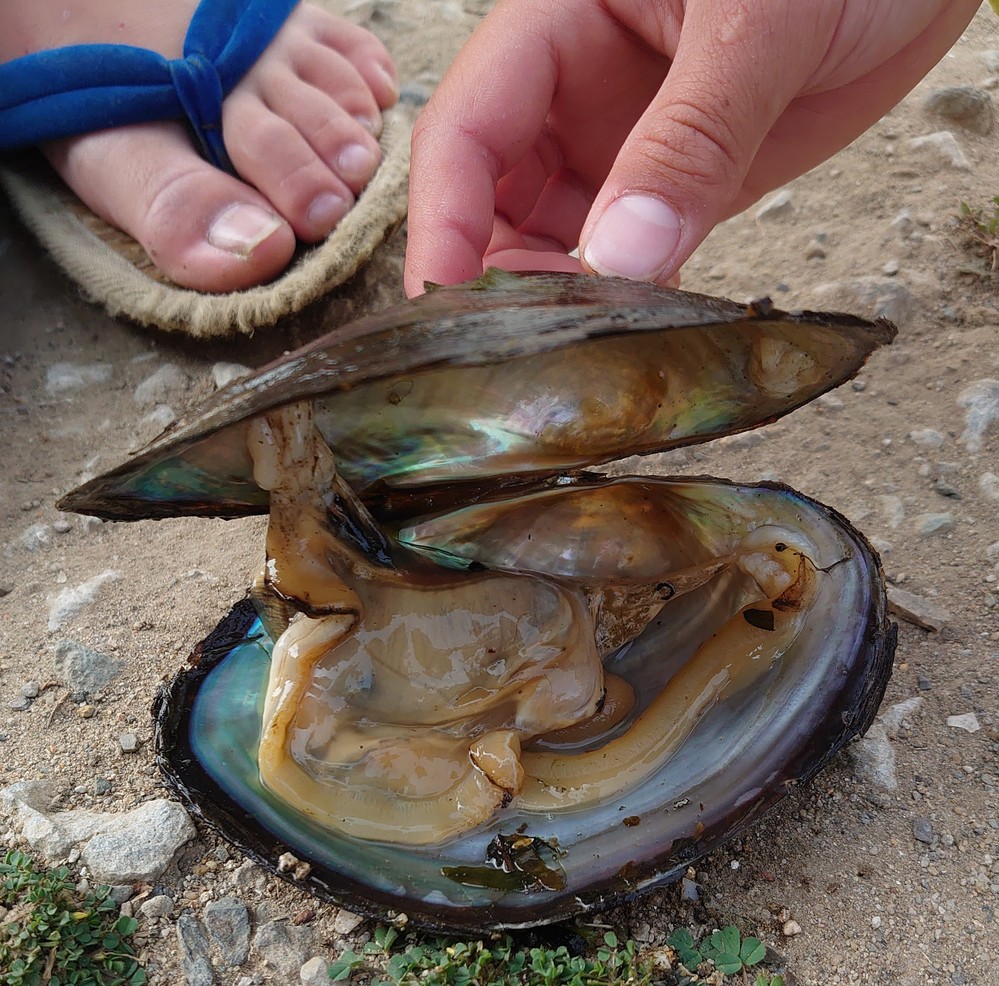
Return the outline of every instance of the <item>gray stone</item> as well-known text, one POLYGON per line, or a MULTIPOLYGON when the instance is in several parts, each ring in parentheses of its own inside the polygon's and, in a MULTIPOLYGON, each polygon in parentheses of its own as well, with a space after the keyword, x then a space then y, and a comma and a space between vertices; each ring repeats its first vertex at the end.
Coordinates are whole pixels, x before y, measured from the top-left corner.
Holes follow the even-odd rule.
POLYGON ((203 927, 194 914, 189 911, 183 911, 179 917, 176 926, 178 945, 182 971, 186 981, 186 986, 212 986, 215 982, 208 951, 208 943, 203 927))
POLYGON ((64 590, 57 594, 50 604, 48 619, 48 628, 50 632, 58 630, 66 623, 75 618, 83 608, 92 602, 97 593, 105 583, 116 581, 121 577, 119 572, 112 570, 107 570, 81 584, 64 590))
POLYGON ((241 364, 230 362, 216 362, 211 368, 211 375, 216 389, 220 389, 232 382, 248 375, 252 372, 249 367, 241 364))
POLYGON ((79 851, 81 860, 88 866, 95 881, 112 885, 150 882, 159 876, 170 862, 177 849, 196 834, 194 827, 181 805, 161 799, 149 801, 128 812, 102 813, 85 810, 52 811, 59 791, 49 782, 31 780, 0 789, 0 816, 22 835, 34 851, 48 861, 62 861, 73 850, 79 851))
POLYGON ((944 435, 935 429, 927 428, 913 430, 909 432, 909 438, 915 444, 922 447, 937 449, 943 446, 946 440, 944 435))
POLYGON ((938 631, 949 622, 950 616, 948 611, 928 599, 894 586, 888 586, 887 593, 889 612, 898 617, 927 630, 938 631))
POLYGON ((286 976, 298 976, 301 967, 312 953, 313 935, 309 929, 292 925, 288 920, 271 920, 259 927, 253 938, 253 945, 259 951, 264 963, 279 974, 286 976))
POLYGON ((18 695, 8 701, 8 707, 14 711, 25 711, 30 708, 32 701, 27 697, 22 695, 18 695))
POLYGON ((157 799, 145 803, 129 812, 101 816, 104 828, 88 841, 82 853, 83 861, 98 880, 105 883, 151 882, 163 872, 172 860, 178 849, 197 834, 188 814, 180 804, 162 799, 157 799))
POLYGON ((888 318, 901 329, 907 325, 915 309, 915 301, 910 291, 900 279, 869 276, 827 283, 819 285, 814 290, 817 302, 828 310, 851 311, 857 309, 876 317, 888 318))
POLYGON ((928 537, 953 531, 955 524, 954 516, 948 512, 927 512, 917 515, 914 519, 914 523, 919 536, 928 537))
POLYGON ((134 732, 125 732, 119 735, 119 746, 123 753, 132 753, 137 752, 139 745, 138 738, 134 732))
POLYGON ((207 903, 203 913, 203 921, 224 965, 228 967, 241 966, 246 960, 250 945, 250 919, 248 909, 242 901, 234 897, 227 897, 207 903))
POLYGON ((954 134, 946 130, 910 139, 908 145, 910 149, 926 156, 932 164, 947 166, 956 170, 970 170, 970 163, 954 134))
POLYGON ((876 719, 866 734, 847 748, 853 759, 859 776, 882 789, 892 791, 898 788, 895 752, 891 742, 897 735, 903 723, 918 711, 924 701, 920 696, 896 704, 883 711, 876 719))
POLYGON ((986 91, 972 86, 964 85, 953 85, 934 90, 923 99, 923 107, 925 111, 952 121, 976 133, 983 135, 987 135, 993 126, 994 110, 992 100, 986 91))
POLYGON ((306 986, 323 986, 330 983, 328 971, 330 963, 323 956, 314 956, 301 966, 300 973, 300 982, 306 986))
POLYGON ((785 188, 777 191, 762 203, 755 212, 755 218, 759 221, 765 221, 788 215, 793 209, 791 192, 785 188))
POLYGON ((999 421, 999 380, 986 378, 977 381, 962 390, 957 403, 966 409, 966 425, 960 439, 966 446, 969 452, 976 453, 981 450, 984 435, 993 422, 999 421))
POLYGON ((923 816, 918 816, 913 819, 912 827, 913 835, 915 839, 926 844, 932 844, 934 836, 932 825, 930 819, 923 816))
POLYGON ((169 403, 170 399, 187 390, 190 383, 188 375, 178 366, 172 363, 167 363, 162 366, 150 376, 137 386, 134 393, 134 399, 139 405, 151 407, 155 405, 169 403))
POLYGON ((989 49, 980 53, 980 56, 988 72, 995 74, 999 73, 999 50, 989 49))
POLYGON ((34 699, 40 694, 40 686, 37 680, 30 680, 20 687, 20 691, 21 695, 29 699, 34 699))
POLYGON ((85 365, 79 365, 66 362, 60 362, 49 367, 46 373, 46 391, 51 397, 74 390, 79 390, 95 384, 101 384, 106 382, 110 379, 112 371, 110 364, 100 363, 85 365))
POLYGON ((107 687, 123 671, 123 663, 104 654, 86 647, 70 639, 62 639, 57 642, 54 649, 53 664, 55 673, 72 693, 87 695, 93 694, 107 687))
POLYGON ((146 917, 151 919, 166 918, 172 913, 174 905, 173 901, 168 895, 159 894, 149 898, 142 903, 139 908, 140 912, 146 917))
POLYGON ((980 476, 978 485, 980 490, 985 497, 994 501, 999 502, 999 476, 994 473, 987 471, 980 476))

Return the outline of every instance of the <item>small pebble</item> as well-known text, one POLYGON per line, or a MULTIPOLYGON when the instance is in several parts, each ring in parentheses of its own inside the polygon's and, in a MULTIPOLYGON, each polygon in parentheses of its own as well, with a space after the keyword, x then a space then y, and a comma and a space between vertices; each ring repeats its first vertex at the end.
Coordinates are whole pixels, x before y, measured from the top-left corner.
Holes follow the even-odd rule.
POLYGON ((789 937, 795 936, 801 933, 802 929, 800 925, 793 918, 784 922, 782 929, 784 936, 789 937))
POLYGON ((18 695, 9 701, 8 706, 12 711, 23 711, 29 709, 32 703, 30 699, 22 695, 18 695))
POLYGON ((966 731, 972 733, 976 732, 981 728, 975 712, 967 713, 949 716, 945 722, 948 726, 966 731))
POLYGON ((780 189, 759 206, 755 213, 756 220, 764 221, 788 215, 793 209, 791 192, 786 189, 780 189))
POLYGON ((970 171, 970 163, 954 134, 945 130, 910 139, 907 144, 911 150, 924 152, 938 164, 946 165, 956 170, 970 171))
POLYGON ((994 110, 992 100, 986 91, 969 85, 953 85, 934 90, 924 98, 923 107, 925 111, 952 121, 963 127, 981 135, 987 135, 993 126, 994 110))
POLYGON ((955 523, 953 515, 947 512, 941 513, 927 512, 914 517, 914 523, 918 534, 923 537, 929 537, 935 535, 947 533, 954 529, 955 523))
POLYGON ((20 689, 21 696, 31 699, 36 698, 40 692, 40 688, 39 683, 35 680, 30 680, 22 685, 20 689))
POLYGON ((94 786, 95 794, 99 796, 107 795, 111 790, 112 785, 110 779, 99 777, 95 779, 94 786))
POLYGON ((139 747, 139 743, 138 738, 134 732, 124 732, 119 737, 119 744, 123 753, 133 753, 137 751, 139 747))
POLYGON ((173 910, 173 901, 165 894, 159 894, 144 901, 139 905, 139 910, 148 918, 164 918, 169 916, 173 910))
POLYGON ((932 844, 934 835, 932 825, 929 819, 923 816, 917 816, 912 823, 912 828, 913 836, 916 840, 926 844, 932 844))
POLYGON ((328 973, 329 963, 326 959, 320 956, 315 956, 302 965, 300 972, 300 980, 304 986, 321 986, 330 982, 328 973))

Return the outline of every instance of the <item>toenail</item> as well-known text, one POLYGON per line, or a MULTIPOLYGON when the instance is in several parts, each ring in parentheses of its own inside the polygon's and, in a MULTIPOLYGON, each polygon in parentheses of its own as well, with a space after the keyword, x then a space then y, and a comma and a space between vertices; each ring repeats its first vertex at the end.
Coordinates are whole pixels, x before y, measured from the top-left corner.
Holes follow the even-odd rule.
POLYGON ((314 199, 308 211, 307 218, 309 225, 317 235, 324 236, 328 234, 344 216, 350 207, 350 203, 340 196, 333 193, 323 193, 314 199))
POLYGON ((363 114, 361 115, 355 115, 354 118, 362 127, 374 136, 378 137, 382 125, 380 117, 377 121, 363 114))
POLYGON ((336 169, 338 174, 347 181, 366 181, 374 172, 377 162, 375 155, 367 148, 359 144, 351 144, 342 149, 337 158, 336 169))
POLYGON ((220 212, 208 230, 207 239, 211 245, 221 250, 243 257, 249 257, 256 247, 283 225, 281 218, 269 211, 252 204, 244 203, 236 203, 220 212))

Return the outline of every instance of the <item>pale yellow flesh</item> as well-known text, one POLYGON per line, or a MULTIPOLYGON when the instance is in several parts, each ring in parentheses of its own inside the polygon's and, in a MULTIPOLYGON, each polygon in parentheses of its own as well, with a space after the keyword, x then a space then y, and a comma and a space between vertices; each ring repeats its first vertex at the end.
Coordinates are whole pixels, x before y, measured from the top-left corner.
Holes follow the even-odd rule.
POLYGON ((261 782, 280 798, 323 825, 356 837, 416 845, 440 843, 487 821, 513 799, 526 811, 574 810, 622 794, 671 757, 707 709, 766 673, 796 637, 813 599, 816 573, 803 538, 778 527, 760 528, 725 556, 636 585, 587 592, 555 580, 514 574, 442 572, 432 584, 407 584, 405 570, 378 567, 334 537, 327 516, 349 492, 338 485, 332 455, 314 429, 308 404, 272 411, 250 427, 248 441, 257 481, 272 494, 266 579, 271 588, 309 613, 297 616, 275 644, 265 699, 259 756, 261 782), (774 613, 774 630, 757 630, 738 612, 708 641, 620 736, 613 731, 629 711, 627 693, 612 681, 614 697, 604 714, 605 679, 600 657, 640 633, 669 598, 658 586, 667 581, 673 594, 696 588, 734 565, 759 587, 760 604, 774 613), (536 736, 572 736, 575 729, 600 746, 580 753, 521 751, 536 736))

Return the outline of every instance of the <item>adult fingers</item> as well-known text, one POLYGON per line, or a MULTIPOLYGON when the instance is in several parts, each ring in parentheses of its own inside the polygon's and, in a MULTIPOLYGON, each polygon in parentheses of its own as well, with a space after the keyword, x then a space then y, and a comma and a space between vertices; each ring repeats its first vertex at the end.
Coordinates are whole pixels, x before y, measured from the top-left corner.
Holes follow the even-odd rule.
MULTIPOLYGON (((805 5, 795 0, 755 3, 750 0, 689 0, 673 63, 665 82, 625 142, 597 198, 581 234, 581 254, 585 267, 598 273, 666 283, 729 208, 738 195, 760 143, 822 59, 835 28, 841 3, 821 0, 805 5)), ((650 20, 657 5, 646 5, 647 19, 638 29, 650 44, 664 46, 667 40, 655 38, 656 24, 650 20)))
POLYGON ((556 78, 556 68, 543 21, 502 4, 491 12, 462 49, 415 126, 413 137, 405 287, 411 296, 422 292, 425 282, 454 283, 480 274, 492 231, 497 183, 525 154, 532 153, 552 100, 556 78))

